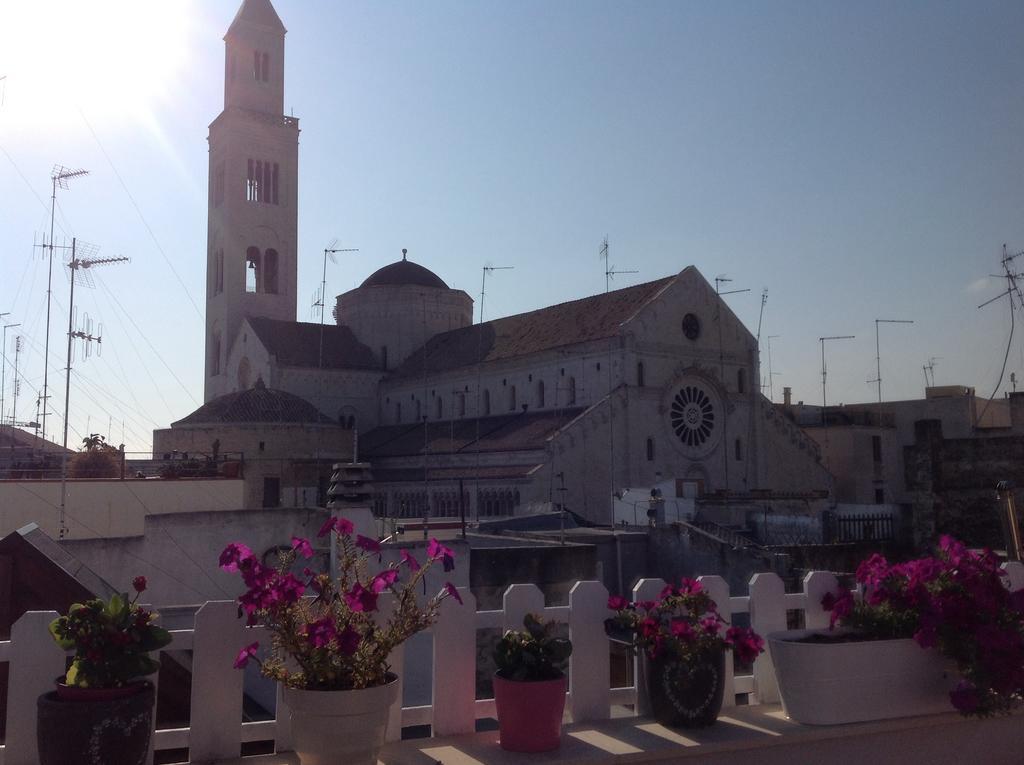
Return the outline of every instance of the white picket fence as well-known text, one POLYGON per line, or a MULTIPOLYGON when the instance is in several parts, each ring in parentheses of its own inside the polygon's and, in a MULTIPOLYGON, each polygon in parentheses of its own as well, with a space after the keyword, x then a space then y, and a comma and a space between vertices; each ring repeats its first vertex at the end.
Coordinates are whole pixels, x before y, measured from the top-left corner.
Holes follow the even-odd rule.
MULTIPOLYGON (((609 646, 602 623, 608 617, 606 588, 597 581, 579 581, 571 589, 567 606, 546 606, 541 591, 533 584, 513 585, 505 592, 501 610, 477 611, 469 589, 460 589, 464 606, 446 598, 433 632, 433 704, 393 709, 388 733, 396 740, 403 726, 431 724, 434 736, 471 733, 478 718, 494 716, 494 699, 476 700, 476 631, 489 628, 519 628, 526 613, 542 613, 548 619, 567 624, 574 648, 570 666, 568 708, 574 721, 608 719, 612 704, 636 704, 636 687, 609 688, 609 646)), ((192 651, 191 727, 155 731, 154 749, 189 748, 192 763, 238 758, 241 742, 275 740, 278 752, 291 750, 288 715, 270 721, 242 723, 243 673, 231 666, 241 646, 261 637, 260 630, 246 629, 233 601, 210 601, 197 610, 194 629, 173 631, 174 640, 168 650, 192 651)), ((10 662, 6 739, 0 765, 36 765, 36 698, 52 688, 53 678, 62 673, 66 655, 49 638, 47 627, 55 612, 28 612, 14 625, 11 640, 0 642, 0 661, 10 662)), ((826 628, 830 616, 819 606, 822 596, 836 587, 836 577, 824 571, 806 575, 801 593, 785 593, 782 580, 775 574, 756 574, 750 581, 748 595, 731 595, 724 579, 714 575, 699 578, 728 622, 734 614, 749 613, 751 627, 762 635, 787 628, 787 611, 802 611, 807 628, 826 628)), ((725 705, 733 705, 736 694, 750 694, 750 703, 773 703, 779 701, 773 668, 767 651, 755 661, 752 675, 733 677, 732 662, 727 663, 725 705)), ((633 588, 634 599, 655 599, 665 584, 659 579, 644 579, 633 588)), ((1006 564, 1010 588, 1024 588, 1024 564, 1006 564)), ((401 677, 404 662, 401 648, 391 657, 392 669, 401 677)))

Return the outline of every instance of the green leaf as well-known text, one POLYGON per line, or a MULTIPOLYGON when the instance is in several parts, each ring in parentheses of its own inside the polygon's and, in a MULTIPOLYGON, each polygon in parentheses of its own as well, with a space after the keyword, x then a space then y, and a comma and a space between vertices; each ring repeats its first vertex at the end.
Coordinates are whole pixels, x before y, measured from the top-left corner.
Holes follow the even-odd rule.
POLYGON ((149 625, 142 633, 141 640, 139 644, 140 651, 152 651, 157 650, 171 643, 173 638, 170 632, 163 628, 156 625, 149 625))

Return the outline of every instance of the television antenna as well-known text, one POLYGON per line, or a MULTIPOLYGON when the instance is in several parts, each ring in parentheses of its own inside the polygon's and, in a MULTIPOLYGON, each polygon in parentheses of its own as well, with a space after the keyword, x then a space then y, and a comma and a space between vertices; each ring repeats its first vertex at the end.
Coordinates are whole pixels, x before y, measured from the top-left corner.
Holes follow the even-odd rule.
POLYGON ((610 252, 608 236, 606 234, 599 249, 599 257, 605 261, 606 293, 610 292, 610 282, 616 275, 623 274, 635 274, 640 272, 637 270, 617 270, 615 266, 611 264, 609 258, 610 252))
POLYGON ((935 385, 934 369, 936 365, 935 362, 943 357, 931 357, 923 367, 926 387, 934 387, 935 385), (929 383, 929 373, 931 377, 931 381, 929 383))
MULTIPOLYGON (((882 403, 882 386, 881 388, 882 378, 880 368, 880 353, 879 330, 881 324, 914 324, 913 320, 876 319, 875 318, 876 336, 876 379, 867 381, 870 383, 877 383, 878 397, 878 401, 881 406, 882 403)), ((878 424, 881 425, 881 419, 878 424)), ((881 416, 881 409, 879 413, 881 416)))
MULTIPOLYGON (((769 398, 774 404, 773 383, 773 376, 781 374, 773 372, 772 364, 771 345, 771 340, 781 337, 781 335, 768 335, 766 338, 766 343, 768 359, 768 379, 767 386, 769 389, 769 398)), ((765 386, 765 383, 762 383, 762 390, 765 386)))
MULTIPOLYGON (((334 265, 338 262, 335 255, 339 253, 358 252, 359 248, 337 248, 338 239, 334 238, 324 250, 322 279, 318 295, 316 296, 312 305, 313 309, 320 307, 320 329, 318 363, 318 369, 322 371, 323 359, 323 347, 325 314, 326 280, 326 269, 328 257, 334 265)), ((403 260, 405 251, 403 249, 403 260)))
POLYGON ((1015 328, 1015 309, 1019 306, 1024 306, 1024 294, 1017 282, 1024 274, 1015 271, 1012 267, 1015 259, 1024 255, 1024 251, 1010 254, 1004 242, 1002 252, 1001 265, 1004 273, 1000 275, 989 275, 998 278, 1004 278, 1006 282, 1006 288, 1003 292, 978 306, 979 310, 1005 296, 1009 297, 1010 317, 1010 331, 999 377, 995 387, 978 417, 976 422, 981 422, 991 401, 995 396, 1002 384, 1011 347, 1015 328))

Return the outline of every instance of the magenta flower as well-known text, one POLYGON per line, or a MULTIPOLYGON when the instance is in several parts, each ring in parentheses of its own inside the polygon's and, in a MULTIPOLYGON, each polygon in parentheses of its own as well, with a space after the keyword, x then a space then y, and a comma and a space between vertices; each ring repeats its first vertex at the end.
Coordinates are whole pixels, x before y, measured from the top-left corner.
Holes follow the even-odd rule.
POLYGON ((447 594, 452 597, 461 605, 463 604, 463 600, 456 587, 450 582, 446 582, 444 586, 444 590, 447 594))
POLYGON ((319 648, 326 647, 330 641, 339 637, 334 624, 330 617, 325 617, 303 626, 302 631, 314 648, 319 648))
POLYGON ((228 572, 233 572, 238 571, 241 563, 254 558, 252 551, 244 544, 235 542, 228 544, 222 552, 219 559, 219 564, 221 569, 228 572))
POLYGON ((314 552, 308 540, 300 537, 293 536, 291 540, 292 548, 294 550, 307 559, 313 557, 314 552))
POLYGON ((344 594, 345 602, 352 611, 361 612, 369 612, 376 611, 378 595, 374 592, 365 588, 361 584, 356 583, 350 592, 344 594))
POLYGON ((413 572, 419 571, 421 567, 416 558, 405 550, 401 550, 401 556, 402 560, 409 568, 413 572))
POLYGON ((323 524, 317 534, 318 538, 328 535, 332 530, 341 535, 352 535, 354 528, 352 522, 347 519, 339 517, 330 517, 323 524))
POLYGON ((374 593, 379 593, 392 586, 398 580, 398 569, 390 568, 377 574, 372 581, 371 588, 374 593))
POLYGON ((337 634, 337 639, 339 651, 346 655, 351 655, 355 653, 359 646, 362 639, 358 632, 354 630, 348 625, 342 632, 337 634))
POLYGON ((357 535, 356 546, 371 553, 379 553, 381 549, 381 544, 376 540, 365 536, 361 535, 357 535))
POLYGON ((259 642, 254 642, 243 648, 239 653, 233 665, 235 669, 243 669, 248 663, 250 659, 255 659, 257 662, 256 654, 259 647, 259 642))
POLYGON ((732 646, 735 655, 741 662, 748 663, 753 662, 764 649, 764 640, 750 629, 738 627, 730 627, 726 633, 726 642, 732 646))
POLYGON ((621 596, 610 596, 607 605, 610 610, 620 611, 629 608, 630 604, 629 600, 621 596))
POLYGON ((428 557, 432 560, 436 560, 441 559, 444 571, 449 572, 454 569, 454 554, 452 550, 439 542, 433 537, 428 544, 428 557))
POLYGON ((317 534, 317 538, 321 538, 329 534, 335 527, 335 518, 329 517, 322 525, 317 534))
POLYGON ((689 621, 684 618, 671 620, 670 628, 670 632, 673 637, 688 642, 692 641, 697 637, 689 621))

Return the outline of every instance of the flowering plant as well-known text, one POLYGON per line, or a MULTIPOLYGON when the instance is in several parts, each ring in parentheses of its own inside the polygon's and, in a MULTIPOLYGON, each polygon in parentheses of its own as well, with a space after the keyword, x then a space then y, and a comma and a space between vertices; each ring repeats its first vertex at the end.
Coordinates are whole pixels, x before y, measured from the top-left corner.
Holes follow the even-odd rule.
POLYGON ((264 675, 296 689, 317 690, 361 689, 387 683, 389 670, 388 657, 394 648, 435 621, 441 601, 450 596, 462 602, 456 587, 449 582, 422 606, 417 602, 416 588, 432 565, 440 561, 445 571, 454 569, 453 552, 433 538, 427 547, 427 560, 422 566, 413 555, 403 549, 400 561, 372 574, 371 558, 379 558, 381 547, 378 541, 355 533, 348 519, 331 517, 321 527, 318 537, 331 536, 338 549, 338 578, 304 568, 300 577, 291 572, 298 557, 309 559, 314 553, 309 540, 293 536, 290 549, 281 555, 277 567, 264 566, 247 546, 238 542, 227 545, 219 558, 222 570, 239 573, 248 589, 239 598, 239 615, 246 614, 248 626, 263 624, 271 634, 271 654, 261 661, 258 641, 241 649, 234 666, 241 669, 252 659, 259 664, 264 675), (377 604, 382 593, 393 594, 392 607, 384 614, 377 604))
POLYGON ((1024 685, 1024 591, 1010 592, 996 556, 991 551, 973 552, 949 536, 942 536, 936 556, 893 565, 876 553, 860 564, 855 575, 862 588, 859 599, 849 590, 826 594, 821 605, 831 612, 831 627, 838 623, 866 639, 912 638, 923 648, 935 648, 956 663, 962 679, 950 695, 953 706, 963 713, 981 716, 1010 711, 1021 702, 1024 685))
POLYGON ((609 597, 608 607, 617 614, 605 622, 608 629, 624 629, 632 633, 634 646, 645 651, 650 659, 671 658, 687 664, 694 664, 719 651, 731 649, 742 662, 751 662, 764 650, 764 640, 751 629, 732 626, 726 628, 726 622, 718 612, 715 603, 699 582, 684 578, 678 587, 671 584, 665 586, 657 600, 633 602, 619 596, 609 597))
POLYGON ((524 630, 507 630, 493 652, 493 657, 498 668, 498 675, 505 679, 519 681, 537 681, 558 679, 563 677, 566 664, 573 650, 570 639, 554 635, 556 624, 552 622, 545 622, 539 615, 530 613, 524 617, 524 630))
POLYGON ((57 645, 66 650, 74 650, 75 654, 64 680, 66 685, 87 688, 107 688, 122 687, 143 676, 159 670, 159 662, 147 654, 169 644, 172 638, 168 631, 152 623, 158 615, 137 605, 136 601, 147 585, 145 576, 138 576, 133 581, 134 595, 130 600, 127 593, 115 594, 108 600, 94 598, 82 603, 72 604, 66 615, 58 617, 49 626, 49 630, 57 645))

